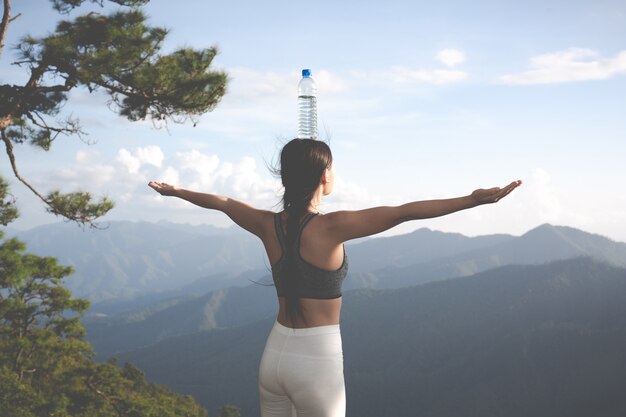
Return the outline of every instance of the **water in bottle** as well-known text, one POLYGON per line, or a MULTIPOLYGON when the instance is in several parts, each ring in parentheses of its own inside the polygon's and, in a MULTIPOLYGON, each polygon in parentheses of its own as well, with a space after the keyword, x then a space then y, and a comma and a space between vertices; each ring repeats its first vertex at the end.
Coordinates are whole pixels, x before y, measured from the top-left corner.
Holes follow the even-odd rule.
POLYGON ((302 69, 302 78, 298 85, 298 133, 297 137, 300 139, 317 139, 317 89, 309 69, 302 69))

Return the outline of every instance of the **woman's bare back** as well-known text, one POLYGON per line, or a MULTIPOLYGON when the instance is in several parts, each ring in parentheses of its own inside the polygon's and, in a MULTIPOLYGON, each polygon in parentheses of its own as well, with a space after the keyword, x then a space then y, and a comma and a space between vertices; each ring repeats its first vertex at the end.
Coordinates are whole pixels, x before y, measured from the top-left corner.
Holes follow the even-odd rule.
MULTIPOLYGON (((303 260, 318 268, 329 271, 335 271, 342 267, 344 260, 344 249, 342 244, 332 243, 325 235, 327 225, 323 216, 315 216, 302 230, 300 242, 300 255, 303 260)), ((278 322, 285 326, 298 328, 313 327, 338 324, 340 319, 341 303, 341 297, 333 299, 322 299, 300 298, 300 303, 303 312, 304 320, 300 319, 292 323, 287 318, 285 297, 279 297, 279 303, 278 322)), ((280 243, 276 235, 273 215, 264 228, 267 232, 262 239, 271 265, 277 265, 282 255, 282 251, 280 243)), ((282 211, 281 216, 283 227, 287 224, 287 214, 282 211)), ((287 230, 283 229, 283 237, 287 230)))

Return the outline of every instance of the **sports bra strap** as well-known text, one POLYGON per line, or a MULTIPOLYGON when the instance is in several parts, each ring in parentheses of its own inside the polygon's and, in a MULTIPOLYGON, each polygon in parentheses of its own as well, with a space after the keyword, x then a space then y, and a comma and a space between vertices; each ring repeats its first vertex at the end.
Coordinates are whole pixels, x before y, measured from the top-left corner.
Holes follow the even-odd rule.
POLYGON ((313 217, 317 215, 317 213, 313 213, 309 212, 305 217, 301 223, 298 229, 297 234, 297 241, 299 241, 303 229, 313 217))
MULTIPOLYGON (((275 213, 274 218, 275 231, 283 252, 286 248, 286 239, 283 233, 282 217, 280 213, 275 213)), ((296 241, 299 246, 300 237, 303 229, 314 216, 319 213, 308 213, 300 224, 297 231, 296 241)))
POLYGON ((285 239, 283 235, 282 220, 280 213, 275 213, 274 219, 275 227, 276 234, 279 241, 279 243, 283 252, 285 251, 286 247, 285 239))

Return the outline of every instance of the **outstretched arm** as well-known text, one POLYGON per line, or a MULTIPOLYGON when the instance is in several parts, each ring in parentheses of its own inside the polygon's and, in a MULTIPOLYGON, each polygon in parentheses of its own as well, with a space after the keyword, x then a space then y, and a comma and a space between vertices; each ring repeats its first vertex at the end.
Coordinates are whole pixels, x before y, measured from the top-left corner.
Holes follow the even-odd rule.
POLYGON ((148 185, 162 195, 167 196, 174 196, 190 202, 200 207, 221 211, 228 215, 237 225, 261 238, 262 232, 263 217, 272 214, 269 211, 257 209, 243 202, 224 196, 206 193, 202 193, 189 190, 163 183, 151 181, 148 185))
POLYGON ((478 206, 497 202, 521 185, 521 181, 515 181, 503 188, 496 187, 488 189, 478 189, 467 196, 449 199, 417 201, 398 206, 377 207, 355 211, 340 211, 328 214, 329 232, 338 243, 361 237, 373 235, 384 231, 410 220, 425 219, 443 216, 458 211, 478 206))

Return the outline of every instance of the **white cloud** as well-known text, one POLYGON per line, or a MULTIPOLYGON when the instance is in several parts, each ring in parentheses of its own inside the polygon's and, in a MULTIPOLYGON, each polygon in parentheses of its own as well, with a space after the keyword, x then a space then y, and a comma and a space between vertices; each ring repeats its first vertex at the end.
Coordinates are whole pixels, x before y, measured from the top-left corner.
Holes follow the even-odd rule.
POLYGON ((96 163, 100 157, 99 152, 93 151, 78 151, 75 157, 76 165, 72 167, 65 167, 57 169, 44 175, 37 181, 37 185, 45 188, 60 189, 65 192, 83 189, 88 190, 100 188, 112 182, 117 175, 118 171, 114 165, 103 163, 96 163))
POLYGON ((464 71, 451 69, 465 61, 465 54, 461 51, 454 49, 444 49, 435 54, 435 60, 441 63, 448 68, 444 69, 431 69, 409 68, 402 66, 394 66, 385 70, 379 71, 367 71, 363 73, 354 73, 353 75, 358 77, 379 80, 386 84, 391 83, 402 85, 411 84, 426 84, 443 85, 462 81, 468 78, 468 73, 464 71))
POLYGON ((551 184, 551 177, 549 173, 542 168, 536 168, 532 170, 530 183, 528 187, 531 191, 533 199, 533 207, 540 222, 558 223, 563 216, 563 207, 551 184))
POLYGON ((446 49, 439 51, 435 57, 439 62, 443 63, 447 67, 451 68, 465 61, 465 57, 464 53, 458 50, 454 49, 446 49))
MULTIPOLYGON (((246 155, 236 162, 226 161, 221 161, 217 155, 208 154, 197 150, 187 152, 177 152, 174 157, 166 159, 167 166, 152 174, 154 178, 160 181, 203 192, 207 192, 230 196, 238 199, 242 199, 260 207, 269 207, 277 202, 277 193, 278 185, 276 181, 258 169, 255 159, 246 155)), ((155 202, 155 198, 149 201, 155 202)), ((183 206, 177 205, 178 209, 183 206)), ((188 205, 184 207, 192 207, 188 205)))
POLYGON ((578 225, 575 227, 583 227, 593 220, 585 216, 579 202, 572 201, 572 196, 561 192, 560 185, 563 179, 554 177, 549 171, 541 167, 536 167, 531 170, 529 178, 520 189, 514 192, 520 196, 511 201, 510 206, 514 207, 513 211, 519 213, 521 223, 527 229, 546 222, 555 225, 578 225))
POLYGON ((598 52, 590 49, 570 48, 565 50, 536 56, 530 59, 531 69, 522 73, 499 76, 498 82, 506 84, 542 84, 607 79, 617 75, 626 73, 626 51, 622 51, 613 57, 605 58, 601 57, 598 52))
POLYGON ((328 198, 328 203, 324 203, 323 210, 329 212, 339 210, 356 210, 379 205, 381 204, 380 198, 371 194, 368 188, 342 178, 336 178, 333 192, 328 198))
POLYGON ((76 154, 75 159, 77 163, 84 164, 96 161, 99 159, 100 155, 99 151, 93 150, 79 150, 76 154))
POLYGON ((447 67, 446 69, 431 69, 409 68, 402 66, 394 66, 383 70, 367 71, 352 71, 351 76, 355 78, 365 79, 369 82, 376 81, 387 86, 390 84, 404 85, 411 84, 426 84, 443 85, 462 81, 468 78, 468 73, 464 71, 451 69, 465 61, 465 55, 460 51, 452 49, 444 49, 437 53, 435 59, 447 67))
POLYGON ((160 168, 164 159, 164 155, 159 146, 148 146, 141 148, 136 148, 132 153, 124 148, 120 149, 118 152, 116 160, 124 166, 129 173, 137 173, 142 165, 151 165, 155 167, 160 168))
POLYGON ((219 187, 225 191, 229 192, 240 198, 248 200, 262 202, 266 204, 275 202, 278 188, 278 183, 275 179, 265 178, 258 172, 256 161, 251 157, 243 157, 238 163, 227 163, 222 166, 218 172, 219 187))
MULTIPOLYGON (((300 73, 296 71, 283 73, 258 71, 242 67, 228 69, 231 80, 228 92, 214 115, 208 115, 200 127, 218 134, 236 133, 238 137, 246 136, 268 124, 276 125, 285 125, 284 114, 295 114, 295 102, 300 73), (239 123, 243 110, 247 110, 245 116, 248 123, 244 124, 239 123)), ((378 70, 351 71, 346 73, 338 73, 323 69, 315 70, 312 75, 316 82, 320 96, 324 99, 327 106, 336 101, 351 96, 355 89, 352 79, 367 80, 368 83, 385 85, 428 84, 440 85, 458 82, 469 78, 466 72, 450 68, 465 61, 465 55, 460 51, 446 48, 438 53, 436 59, 449 68, 427 69, 416 69, 399 66, 378 70)))
POLYGON ((211 155, 205 154, 197 150, 193 150, 189 152, 180 152, 176 153, 176 164, 181 172, 183 173, 183 178, 189 179, 194 187, 205 188, 210 188, 213 186, 215 179, 214 173, 220 164, 219 158, 215 155, 211 155))
POLYGON ((159 146, 148 146, 141 148, 137 148, 134 153, 142 164, 148 164, 152 165, 156 167, 161 167, 164 157, 164 155, 159 146))
POLYGON ((126 168, 129 173, 137 173, 141 165, 139 160, 135 157, 126 149, 122 148, 118 152, 116 160, 120 163, 126 168))
MULTIPOLYGON (((265 102, 275 100, 293 100, 297 93, 297 86, 301 76, 299 72, 294 71, 282 73, 257 71, 249 68, 237 67, 228 70, 231 81, 229 85, 229 91, 223 102, 260 101, 265 102)), ((348 86, 348 81, 336 74, 324 69, 314 71, 312 75, 319 90, 327 94, 332 94, 344 91, 348 86)))
POLYGON ((164 182, 170 184, 180 184, 180 176, 178 171, 174 168, 170 166, 168 166, 160 175, 158 178, 159 183, 160 182, 164 182))
POLYGON ((281 74, 273 72, 261 72, 248 68, 236 67, 228 69, 230 81, 228 94, 225 99, 231 98, 258 99, 265 99, 275 97, 283 97, 294 93, 297 81, 291 74, 281 74))
MULTIPOLYGON (((230 80, 229 91, 215 111, 203 115, 197 128, 206 133, 207 138, 216 137, 233 140, 237 142, 260 143, 269 136, 292 137, 296 132, 297 122, 297 85, 301 75, 298 71, 286 72, 264 72, 242 67, 229 69, 230 80)), ((335 72, 322 69, 313 71, 313 76, 316 81, 320 98, 318 113, 320 134, 324 134, 329 119, 334 129, 342 112, 346 112, 351 116, 365 108, 379 111, 381 105, 380 94, 374 92, 368 96, 369 89, 399 90, 405 91, 407 86, 435 85, 439 86, 458 82, 466 79, 468 74, 457 69, 451 69, 439 64, 440 68, 430 69, 416 69, 401 67, 387 68, 383 70, 366 70, 335 72), (368 85, 368 90, 357 88, 357 84, 368 85)), ((205 147, 188 142, 188 146, 201 150, 205 147)))
POLYGON ((62 191, 89 190, 100 190, 96 194, 105 194, 116 203, 116 211, 129 213, 131 217, 151 209, 168 212, 172 216, 180 215, 179 210, 192 210, 194 206, 177 199, 167 199, 160 196, 147 186, 148 181, 153 180, 169 183, 198 191, 220 194, 243 200, 255 206, 271 209, 279 202, 279 184, 253 157, 245 156, 236 161, 222 161, 215 155, 195 150, 187 152, 179 152, 170 157, 165 157, 158 146, 149 146, 141 148, 120 149, 111 162, 107 162, 103 157, 95 152, 79 151, 75 156, 76 163, 70 166, 49 171, 35 185, 42 188, 50 188, 62 183, 62 191))
MULTIPOLYGON (((264 166, 259 166, 253 157, 245 156, 237 161, 223 161, 215 155, 209 154, 196 150, 188 152, 179 152, 172 158, 166 158, 166 167, 160 170, 155 178, 160 181, 174 184, 199 191, 220 194, 243 200, 256 206, 270 209, 275 208, 280 199, 281 188, 279 180, 274 178, 265 170, 264 166)), ((371 194, 367 188, 343 179, 338 179, 333 193, 324 210, 355 209, 380 204, 379 199, 371 194)), ((155 198, 151 195, 146 204, 154 204, 162 209, 164 205, 161 198, 155 198)), ((177 210, 184 208, 191 209, 191 205, 172 204, 177 210)))
POLYGON ((315 81, 319 91, 323 91, 325 95, 340 93, 350 88, 350 84, 348 80, 336 74, 326 70, 321 70, 316 74, 312 74, 315 81))

